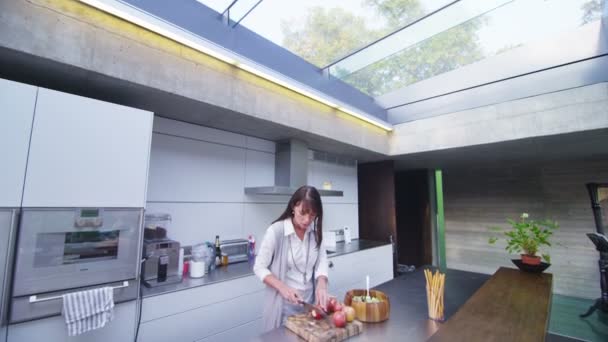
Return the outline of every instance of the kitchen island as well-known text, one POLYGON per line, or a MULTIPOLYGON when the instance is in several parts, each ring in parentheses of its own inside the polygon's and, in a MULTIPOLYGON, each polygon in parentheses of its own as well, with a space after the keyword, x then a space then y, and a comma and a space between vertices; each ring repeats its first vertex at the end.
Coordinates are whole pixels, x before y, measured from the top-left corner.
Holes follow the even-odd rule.
MULTIPOLYGON (((371 323, 365 324, 363 332, 359 335, 353 337, 348 341, 397 341, 401 340, 416 341, 425 341, 438 330, 441 324, 428 319, 426 297, 425 280, 422 268, 411 273, 403 275, 378 286, 374 288, 384 292, 389 296, 391 308, 389 320, 379 323, 371 323)), ((445 294, 445 315, 447 320, 489 279, 490 275, 481 274, 456 270, 448 270, 446 275, 445 294)), ((267 341, 271 342, 288 341, 302 341, 299 337, 284 327, 281 327, 256 337, 253 341, 267 341)))

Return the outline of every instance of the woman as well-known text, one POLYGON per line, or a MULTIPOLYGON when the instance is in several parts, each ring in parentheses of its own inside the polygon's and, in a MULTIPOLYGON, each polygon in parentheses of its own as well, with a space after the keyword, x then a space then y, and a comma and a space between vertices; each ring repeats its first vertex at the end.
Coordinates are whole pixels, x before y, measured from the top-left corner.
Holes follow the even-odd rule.
POLYGON ((293 314, 303 312, 302 301, 318 305, 325 309, 327 302, 328 268, 326 251, 322 247, 322 224, 323 212, 321 199, 317 190, 310 186, 302 186, 292 196, 285 210, 280 216, 267 230, 255 261, 254 272, 266 285, 263 319, 265 332, 278 327, 283 323, 285 318, 293 314))

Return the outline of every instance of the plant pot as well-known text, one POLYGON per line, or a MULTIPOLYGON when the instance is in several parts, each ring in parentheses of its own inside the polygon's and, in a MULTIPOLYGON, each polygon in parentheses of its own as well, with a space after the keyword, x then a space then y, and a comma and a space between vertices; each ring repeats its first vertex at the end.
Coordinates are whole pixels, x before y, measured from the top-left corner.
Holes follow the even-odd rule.
POLYGON ((511 260, 520 270, 524 272, 537 273, 541 273, 547 269, 550 265, 550 264, 543 262, 542 262, 538 265, 533 265, 525 264, 519 259, 511 259, 511 260))
POLYGON ((539 265, 541 262, 541 258, 538 256, 532 256, 524 254, 521 254, 521 257, 522 263, 530 265, 539 265))

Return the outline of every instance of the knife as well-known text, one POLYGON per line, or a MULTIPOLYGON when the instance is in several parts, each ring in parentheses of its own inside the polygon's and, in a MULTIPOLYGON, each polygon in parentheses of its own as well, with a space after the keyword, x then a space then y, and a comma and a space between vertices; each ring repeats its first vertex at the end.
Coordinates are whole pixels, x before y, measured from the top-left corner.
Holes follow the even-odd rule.
POLYGON ((321 318, 326 318, 327 316, 327 312, 325 311, 320 307, 313 305, 302 300, 299 300, 298 303, 303 305, 306 309, 310 311, 314 310, 319 313, 323 317, 321 318))

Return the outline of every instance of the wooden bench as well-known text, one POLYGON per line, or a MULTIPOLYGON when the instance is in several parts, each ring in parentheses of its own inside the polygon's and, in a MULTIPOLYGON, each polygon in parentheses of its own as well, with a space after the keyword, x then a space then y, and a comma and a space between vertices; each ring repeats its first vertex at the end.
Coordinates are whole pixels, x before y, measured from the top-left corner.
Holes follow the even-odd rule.
POLYGON ((516 269, 502 267, 454 314, 428 341, 471 342, 469 341, 544 341, 548 327, 549 321, 552 292, 552 274, 546 273, 536 274, 523 272, 516 269))

